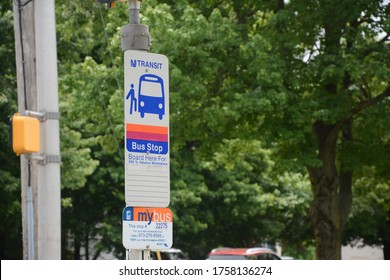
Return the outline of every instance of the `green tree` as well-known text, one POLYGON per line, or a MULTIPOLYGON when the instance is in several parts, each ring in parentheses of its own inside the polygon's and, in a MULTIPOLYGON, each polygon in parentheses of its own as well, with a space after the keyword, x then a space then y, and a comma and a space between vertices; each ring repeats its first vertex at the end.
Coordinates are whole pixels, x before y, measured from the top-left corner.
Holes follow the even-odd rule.
MULTIPOLYGON (((367 119, 372 119, 388 107, 390 93, 389 80, 389 66, 388 31, 389 5, 380 1, 308 1, 291 1, 286 4, 280 2, 279 6, 268 10, 269 20, 263 21, 267 14, 261 18, 259 23, 264 25, 251 39, 250 45, 259 46, 265 37, 269 43, 269 53, 273 56, 265 59, 254 47, 249 57, 252 61, 248 66, 258 85, 262 87, 262 91, 254 92, 257 98, 268 100, 268 113, 264 122, 270 134, 270 140, 278 143, 279 154, 285 159, 294 160, 306 166, 312 187, 313 198, 310 214, 316 242, 316 254, 318 259, 341 259, 341 241, 351 209, 353 175, 357 165, 377 166, 382 169, 388 161, 386 158, 372 161, 365 157, 365 152, 356 153, 356 143, 360 142, 364 149, 379 158, 384 154, 369 141, 364 140, 375 136, 364 130, 363 122, 367 119), (263 89, 272 78, 278 87, 272 86, 271 90, 263 89), (263 72, 256 65, 267 64, 263 72), (275 60, 271 67, 270 60, 275 60)), ((375 143, 380 142, 382 147, 388 147, 388 138, 376 138, 375 143)), ((371 122, 372 129, 377 126, 376 122, 371 122)))
POLYGON ((0 31, 0 60, 2 66, 0 70, 0 144, 2 148, 0 150, 0 195, 1 199, 0 220, 2 226, 0 230, 0 255, 1 259, 22 259, 22 240, 21 209, 20 202, 21 198, 20 179, 20 160, 13 152, 10 142, 9 121, 13 114, 18 111, 17 104, 15 56, 12 3, 8 1, 4 1, 0 3, 0 24, 2 27, 0 31))
MULTIPOLYGON (((303 178, 296 183, 297 188, 289 190, 290 182, 283 180, 273 166, 271 151, 264 148, 264 144, 253 137, 254 128, 250 121, 261 122, 265 115, 251 115, 243 113, 244 110, 252 113, 263 100, 250 100, 251 104, 243 99, 243 95, 248 91, 245 64, 247 59, 241 54, 249 34, 242 32, 243 26, 237 24, 237 18, 233 10, 215 9, 203 15, 201 11, 181 1, 171 6, 166 5, 150 6, 143 12, 145 24, 149 25, 152 34, 160 34, 153 38, 153 52, 164 53, 169 57, 171 68, 170 75, 171 115, 171 167, 172 207, 175 214, 175 241, 177 245, 189 252, 191 257, 202 258, 211 248, 219 246, 251 246, 288 239, 288 232, 294 228, 292 221, 296 221, 295 225, 307 223, 306 211, 310 197, 303 178), (291 190, 302 190, 296 193, 291 190)), ((296 234, 297 238, 284 244, 291 246, 311 238, 309 231, 311 227, 303 226, 296 234)))
POLYGON ((389 179, 387 176, 386 180, 375 178, 376 170, 372 168, 364 169, 365 174, 369 174, 374 177, 367 176, 356 181, 354 204, 352 208, 352 214, 346 230, 346 236, 343 242, 358 246, 361 241, 366 245, 382 246, 384 258, 386 260, 390 259, 389 245, 390 241, 390 214, 389 210, 390 200, 390 192, 389 179))
MULTIPOLYGON (((232 38, 231 44, 218 49, 214 54, 226 52, 221 69, 208 57, 209 65, 214 65, 210 75, 216 76, 213 90, 203 90, 205 97, 198 93, 195 101, 200 102, 196 112, 190 112, 188 116, 196 116, 211 110, 213 119, 204 118, 204 124, 209 130, 207 135, 214 139, 220 139, 239 132, 242 137, 258 138, 275 152, 276 161, 286 169, 301 171, 306 168, 312 188, 313 197, 310 214, 316 242, 316 254, 318 259, 340 259, 342 237, 352 206, 352 186, 354 171, 367 165, 381 170, 388 165, 388 158, 384 157, 388 144, 388 138, 369 132, 380 127, 376 121, 370 121, 371 130, 367 130, 366 121, 381 118, 386 119, 390 95, 389 80, 389 3, 382 1, 240 1, 188 1, 211 21, 218 10, 224 15, 220 25, 229 30, 228 34, 213 31, 205 40, 194 41, 210 30, 199 19, 193 30, 200 29, 189 39, 191 47, 187 47, 186 62, 197 48, 203 49, 204 45, 209 46, 212 39, 221 34, 223 39, 232 38), (240 30, 240 36, 234 38, 234 30, 240 30), (373 161, 366 157, 368 153, 377 160, 373 161), (367 139, 376 138, 374 143, 367 139), (218 105, 218 96, 222 100, 218 105), (227 21, 232 24, 221 24, 227 21), (225 112, 217 110, 224 108, 225 112)), ((193 82, 193 72, 199 73, 197 67, 204 57, 199 56, 189 74, 193 82)), ((213 140, 200 143, 207 150, 213 140)), ((173 10, 179 15, 184 1, 173 10)), ((195 133, 201 134, 203 130, 197 128, 195 133)), ((207 80, 202 85, 210 84, 207 80)))
POLYGON ((62 184, 63 210, 62 217, 63 259, 97 259, 103 253, 113 253, 124 259, 124 250, 121 244, 121 213, 124 206, 123 179, 123 116, 120 87, 118 83, 123 77, 116 62, 121 62, 121 52, 117 52, 116 61, 111 60, 106 34, 114 25, 107 26, 101 22, 107 20, 108 11, 93 1, 78 2, 74 1, 58 1, 56 5, 57 26, 59 50, 58 54, 59 66, 59 89, 62 120, 61 126, 63 162, 62 184))

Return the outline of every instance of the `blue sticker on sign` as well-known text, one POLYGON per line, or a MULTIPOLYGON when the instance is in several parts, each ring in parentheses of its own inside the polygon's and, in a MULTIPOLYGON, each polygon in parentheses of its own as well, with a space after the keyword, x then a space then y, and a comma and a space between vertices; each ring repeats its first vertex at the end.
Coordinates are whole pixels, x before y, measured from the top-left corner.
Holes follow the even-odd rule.
POLYGON ((126 207, 123 211, 123 221, 133 221, 134 219, 134 207, 126 207))
POLYGON ((150 141, 145 140, 141 140, 127 139, 126 147, 129 152, 147 153, 154 154, 167 154, 168 152, 168 143, 166 142, 150 141))

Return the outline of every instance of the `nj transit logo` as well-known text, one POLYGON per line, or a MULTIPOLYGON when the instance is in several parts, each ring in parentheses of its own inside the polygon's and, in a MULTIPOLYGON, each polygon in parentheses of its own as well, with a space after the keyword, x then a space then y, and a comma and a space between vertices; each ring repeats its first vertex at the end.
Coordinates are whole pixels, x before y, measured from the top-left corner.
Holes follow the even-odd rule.
POLYGON ((148 61, 136 59, 131 59, 130 62, 130 67, 136 68, 137 66, 140 67, 155 69, 162 69, 162 64, 164 63, 152 61, 148 61))
POLYGON ((156 154, 168 154, 168 127, 152 126, 148 125, 130 124, 126 124, 126 147, 129 152, 147 153, 156 154))
POLYGON ((144 118, 146 113, 158 115, 159 119, 162 120, 165 113, 165 96, 163 79, 157 75, 151 74, 145 74, 140 76, 138 85, 138 92, 135 88, 135 84, 131 84, 126 99, 130 99, 130 107, 129 114, 131 115, 138 111, 141 117, 144 118), (136 97, 136 92, 139 94, 136 97))

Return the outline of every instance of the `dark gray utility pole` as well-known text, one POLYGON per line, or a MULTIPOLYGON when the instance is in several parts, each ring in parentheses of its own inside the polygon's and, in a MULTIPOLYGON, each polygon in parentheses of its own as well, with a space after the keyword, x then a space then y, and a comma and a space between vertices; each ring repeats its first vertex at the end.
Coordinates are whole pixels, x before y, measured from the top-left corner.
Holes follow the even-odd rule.
MULTIPOLYGON (((13 6, 16 55, 17 77, 18 105, 18 111, 22 116, 26 110, 37 111, 36 89, 35 40, 34 11, 34 1, 24 6, 20 0, 15 0, 13 6)), ((37 228, 33 217, 36 217, 36 211, 30 208, 30 222, 27 208, 28 200, 33 206, 33 201, 35 201, 37 196, 37 171, 38 165, 36 161, 32 161, 25 155, 20 155, 21 171, 21 197, 22 219, 23 243, 23 259, 36 259, 37 245, 34 241, 37 232, 37 228), (29 192, 29 199, 27 197, 29 192)))

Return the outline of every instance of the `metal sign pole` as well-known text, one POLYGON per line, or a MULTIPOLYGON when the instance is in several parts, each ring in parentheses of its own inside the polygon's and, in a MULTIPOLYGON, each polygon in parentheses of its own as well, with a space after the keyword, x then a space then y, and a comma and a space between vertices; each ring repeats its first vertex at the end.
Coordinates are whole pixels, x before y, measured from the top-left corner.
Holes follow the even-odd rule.
POLYGON ((121 35, 121 43, 122 51, 130 50, 149 51, 151 46, 150 41, 150 35, 148 30, 148 26, 140 24, 139 12, 140 8, 140 1, 134 0, 129 0, 129 8, 130 24, 122 26, 121 35))
POLYGON ((127 260, 150 260, 150 250, 127 250, 127 260))
MULTIPOLYGON (((131 50, 150 51, 150 35, 148 30, 148 26, 140 24, 140 18, 139 14, 140 6, 140 1, 136 0, 128 0, 129 10, 130 24, 122 26, 121 35, 121 43, 122 51, 131 50)), ((128 260, 150 260, 150 250, 126 250, 126 256, 128 260)))

